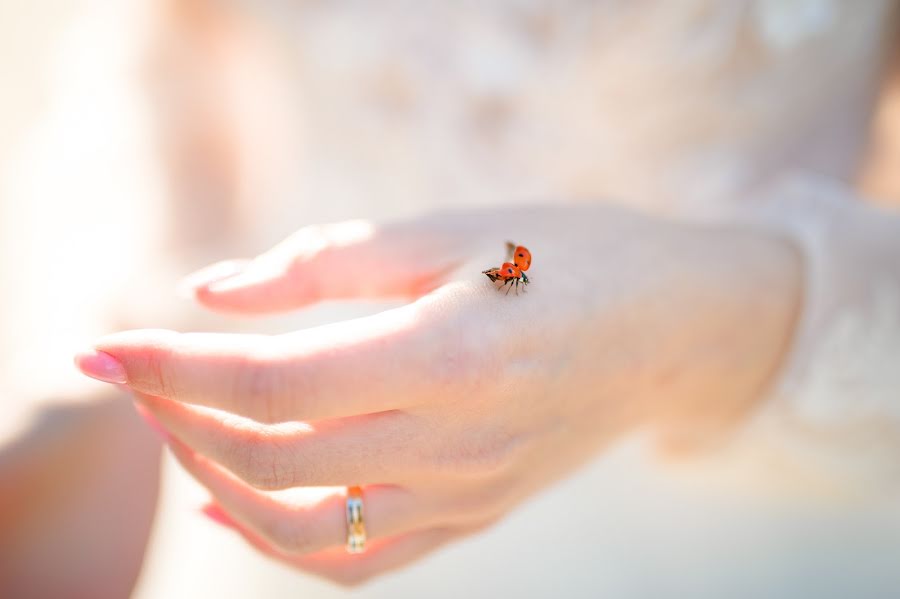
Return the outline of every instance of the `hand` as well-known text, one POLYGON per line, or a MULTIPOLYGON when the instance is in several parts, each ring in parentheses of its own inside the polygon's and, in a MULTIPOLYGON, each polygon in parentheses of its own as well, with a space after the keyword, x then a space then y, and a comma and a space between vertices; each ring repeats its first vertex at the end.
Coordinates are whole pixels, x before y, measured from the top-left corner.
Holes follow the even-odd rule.
POLYGON ((738 230, 692 227, 601 205, 518 209, 441 217, 376 228, 360 223, 305 229, 256 260, 224 266, 239 272, 223 280, 195 284, 196 299, 211 309, 248 314, 294 309, 327 299, 403 297, 413 302, 373 316, 276 336, 133 331, 105 337, 79 361, 86 373, 126 382, 169 434, 172 452, 216 498, 208 513, 238 529, 255 546, 296 566, 342 582, 356 582, 411 561, 447 541, 491 524, 530 495, 594 456, 614 439, 640 426, 679 436, 722 431, 752 405, 776 366, 788 339, 798 302, 799 266, 795 250, 780 240, 738 230), (363 484, 370 545, 362 555, 344 554, 345 529, 341 489, 300 501, 266 491, 299 487, 345 486, 363 484), (534 257, 527 294, 500 292, 480 271, 503 263, 507 238, 529 247, 534 257))
POLYGON ((19 420, 14 436, 0 440, 0 486, 3 498, 0 513, 0 590, 4 597, 130 597, 139 573, 156 506, 160 455, 160 441, 145 428, 119 390, 100 388, 101 393, 88 393, 76 388, 70 395, 48 396, 36 395, 6 396, 6 405, 28 406, 31 418, 19 420))

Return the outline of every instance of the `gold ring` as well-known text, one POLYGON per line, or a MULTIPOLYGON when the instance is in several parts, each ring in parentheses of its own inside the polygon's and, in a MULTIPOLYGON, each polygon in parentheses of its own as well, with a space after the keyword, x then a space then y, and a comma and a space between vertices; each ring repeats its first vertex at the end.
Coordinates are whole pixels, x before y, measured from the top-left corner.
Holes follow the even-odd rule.
POLYGON ((363 504, 362 491, 359 486, 347 487, 346 506, 346 513, 347 527, 348 531, 346 548, 347 552, 353 554, 364 552, 367 536, 363 516, 363 504))

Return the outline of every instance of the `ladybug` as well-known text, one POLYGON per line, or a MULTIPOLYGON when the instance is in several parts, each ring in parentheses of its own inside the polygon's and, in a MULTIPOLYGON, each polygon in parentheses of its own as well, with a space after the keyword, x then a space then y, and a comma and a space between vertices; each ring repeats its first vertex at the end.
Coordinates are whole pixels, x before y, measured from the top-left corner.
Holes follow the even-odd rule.
POLYGON ((529 250, 523 246, 517 246, 511 242, 507 242, 508 259, 512 260, 521 271, 527 271, 530 267, 532 258, 529 250))
POLYGON ((509 258, 513 262, 506 262, 498 268, 492 268, 482 272, 493 282, 503 281, 503 286, 510 285, 507 295, 515 282, 517 295, 520 281, 524 285, 528 285, 529 280, 525 272, 530 268, 531 262, 531 254, 529 250, 523 246, 517 246, 511 242, 507 242, 507 249, 509 258))

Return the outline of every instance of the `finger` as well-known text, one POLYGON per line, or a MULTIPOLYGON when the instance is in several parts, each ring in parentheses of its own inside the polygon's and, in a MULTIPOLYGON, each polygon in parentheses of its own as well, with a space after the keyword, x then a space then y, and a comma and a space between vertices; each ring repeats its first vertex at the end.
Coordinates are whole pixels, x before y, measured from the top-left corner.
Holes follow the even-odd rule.
POLYGON ((440 234, 425 224, 378 227, 363 221, 351 221, 331 225, 306 227, 269 251, 246 263, 240 272, 214 281, 200 279, 192 288, 194 296, 203 305, 215 310, 252 314, 270 313, 298 308, 324 299, 371 298, 408 298, 417 296, 435 287, 442 276, 450 270, 460 250, 459 245, 452 247, 448 236, 440 234))
POLYGON ((193 298, 197 289, 206 287, 218 281, 226 279, 237 275, 246 269, 251 262, 248 260, 228 260, 218 262, 200 269, 183 278, 179 284, 177 290, 179 295, 189 298, 193 298))
POLYGON ((110 382, 109 370, 121 370, 116 382, 125 382, 136 391, 189 403, 221 409, 263 422, 324 419, 412 407, 459 382, 458 376, 481 349, 484 339, 461 335, 448 317, 442 326, 426 326, 422 308, 413 304, 368 317, 329 325, 280 336, 186 333, 150 330, 132 331, 107 336, 98 341, 88 360, 81 354, 76 362, 85 374, 110 382), (115 368, 97 366, 104 361, 113 361, 115 368))
POLYGON ((409 416, 396 412, 387 412, 348 419, 310 424, 294 423, 266 426, 225 413, 150 396, 138 394, 137 398, 171 436, 226 468, 250 485, 259 489, 273 490, 304 486, 341 486, 401 481, 409 479, 421 469, 419 454, 407 450, 415 434, 409 416))
POLYGON ((342 549, 333 548, 312 554, 299 556, 287 554, 270 545, 261 537, 239 523, 232 521, 213 505, 204 510, 212 519, 235 530, 259 551, 294 567, 348 586, 358 585, 374 577, 400 568, 426 556, 450 541, 471 533, 469 529, 435 528, 384 539, 374 539, 367 543, 364 553, 350 554, 342 549))
POLYGON ((453 539, 464 536, 465 532, 453 529, 439 528, 412 533, 383 540, 376 540, 367 544, 366 551, 360 554, 350 554, 342 550, 333 550, 307 556, 281 558, 288 564, 305 571, 347 586, 359 585, 374 577, 403 567, 425 557, 453 539))
MULTIPOLYGON (((315 492, 291 501, 253 489, 217 465, 175 439, 170 439, 169 447, 180 464, 201 484, 206 487, 228 516, 254 532, 280 551, 291 554, 304 554, 335 546, 343 546, 346 541, 347 531, 345 507, 346 499, 345 489, 303 489, 315 492)), ((387 485, 371 485, 364 489, 364 516, 369 538, 384 538, 420 529, 430 522, 422 513, 427 507, 426 502, 416 498, 411 492, 400 487, 387 485)))

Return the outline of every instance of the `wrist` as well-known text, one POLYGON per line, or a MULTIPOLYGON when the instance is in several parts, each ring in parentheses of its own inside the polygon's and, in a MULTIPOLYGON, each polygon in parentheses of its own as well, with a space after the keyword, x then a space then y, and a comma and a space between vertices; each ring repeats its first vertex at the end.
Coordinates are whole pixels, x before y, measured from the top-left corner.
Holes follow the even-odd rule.
POLYGON ((684 289, 683 297, 671 347, 679 349, 669 357, 664 372, 671 374, 656 381, 663 387, 654 390, 656 394, 667 397, 660 412, 660 427, 667 438, 703 440, 718 436, 740 420, 761 401, 778 374, 791 343, 801 303, 802 259, 798 250, 786 239, 737 229, 696 229, 688 227, 685 231, 683 266, 677 284, 684 289))

